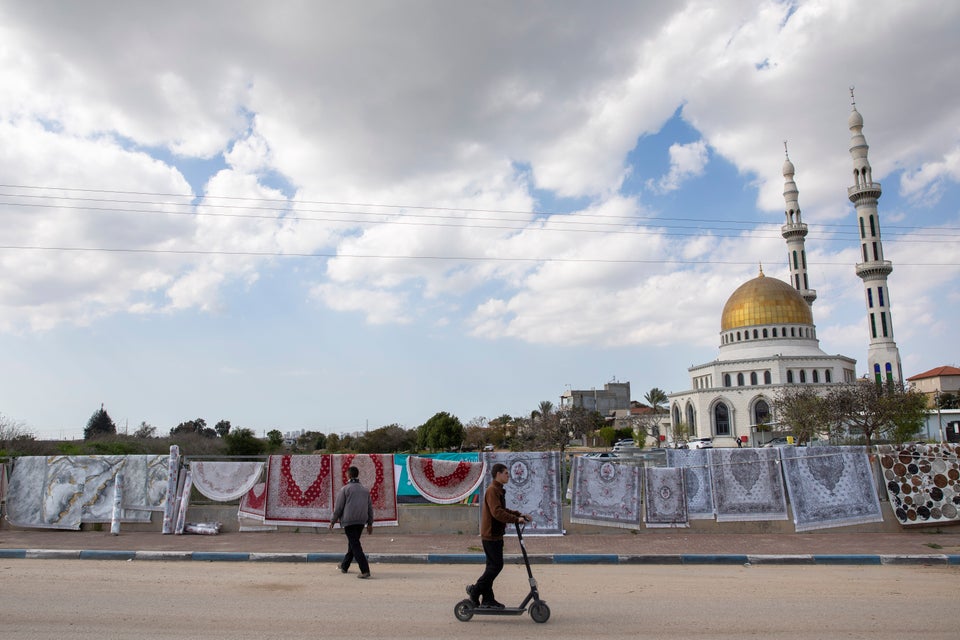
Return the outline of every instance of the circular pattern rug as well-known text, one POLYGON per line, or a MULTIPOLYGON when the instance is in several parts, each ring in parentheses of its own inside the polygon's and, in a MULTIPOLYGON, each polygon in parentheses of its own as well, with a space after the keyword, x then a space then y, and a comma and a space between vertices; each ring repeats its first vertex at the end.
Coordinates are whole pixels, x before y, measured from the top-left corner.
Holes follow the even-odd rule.
POLYGON ((485 470, 485 463, 460 460, 447 460, 415 456, 408 456, 407 461, 407 472, 411 483, 416 490, 429 501, 438 504, 449 504, 461 501, 471 494, 482 482, 485 470))

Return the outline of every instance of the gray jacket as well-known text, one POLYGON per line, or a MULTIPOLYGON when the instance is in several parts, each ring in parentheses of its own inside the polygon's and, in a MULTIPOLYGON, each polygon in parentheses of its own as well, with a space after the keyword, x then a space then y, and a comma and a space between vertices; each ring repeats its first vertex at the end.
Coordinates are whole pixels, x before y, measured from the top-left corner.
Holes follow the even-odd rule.
POLYGON ((338 493, 332 518, 333 523, 340 522, 342 526, 359 525, 373 525, 373 508, 369 490, 357 481, 350 480, 338 493))

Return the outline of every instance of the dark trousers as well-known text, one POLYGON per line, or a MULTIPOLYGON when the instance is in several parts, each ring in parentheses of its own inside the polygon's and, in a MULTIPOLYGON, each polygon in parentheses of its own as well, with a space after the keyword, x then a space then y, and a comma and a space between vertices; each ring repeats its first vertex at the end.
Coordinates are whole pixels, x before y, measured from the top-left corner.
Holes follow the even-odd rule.
POLYGON ((504 563, 503 556, 504 542, 502 539, 495 541, 482 540, 482 544, 486 559, 485 571, 476 582, 476 594, 485 600, 494 600, 493 583, 503 569, 504 563))
POLYGON ((369 573, 369 566, 367 558, 363 550, 360 540, 364 527, 363 523, 356 525, 348 525, 343 527, 346 536, 348 541, 348 549, 341 563, 341 568, 345 570, 349 568, 352 561, 356 560, 361 573, 369 573))

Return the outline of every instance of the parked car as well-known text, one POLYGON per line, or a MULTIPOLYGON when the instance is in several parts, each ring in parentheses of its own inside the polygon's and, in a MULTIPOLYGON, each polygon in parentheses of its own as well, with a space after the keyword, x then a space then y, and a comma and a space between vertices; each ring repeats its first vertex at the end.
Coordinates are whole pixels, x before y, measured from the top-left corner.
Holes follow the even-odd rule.
POLYGON ((780 447, 795 446, 795 442, 791 442, 785 437, 776 437, 760 446, 765 447, 780 447))
POLYGON ((593 453, 584 454, 585 457, 594 458, 617 458, 616 454, 612 452, 597 452, 593 453))
POLYGON ((494 451, 495 449, 494 445, 492 444, 488 444, 483 447, 483 451, 488 452, 494 451))
POLYGON ((626 440, 621 440, 615 443, 613 447, 613 451, 620 451, 628 447, 636 447, 637 445, 635 441, 631 439, 624 439, 626 440))
POLYGON ((697 449, 713 448, 712 437, 707 437, 703 438, 694 438, 687 441, 686 446, 680 448, 697 449))

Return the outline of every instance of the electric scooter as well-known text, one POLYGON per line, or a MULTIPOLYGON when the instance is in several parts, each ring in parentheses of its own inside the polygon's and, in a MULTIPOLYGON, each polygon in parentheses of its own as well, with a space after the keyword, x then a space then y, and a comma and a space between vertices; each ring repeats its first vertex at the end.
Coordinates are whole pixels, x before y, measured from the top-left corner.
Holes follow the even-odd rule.
POLYGON ((522 536, 523 527, 518 523, 516 527, 517 535, 528 577, 530 591, 518 607, 510 607, 498 608, 475 606, 470 599, 465 599, 455 604, 454 613, 457 619, 463 622, 469 621, 475 615, 520 615, 527 611, 529 604, 529 613, 534 622, 544 623, 550 618, 550 610, 546 602, 540 599, 537 583, 532 573, 528 556, 522 536))

